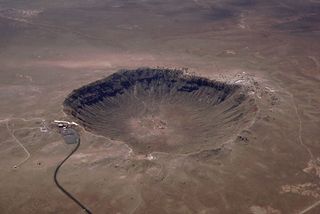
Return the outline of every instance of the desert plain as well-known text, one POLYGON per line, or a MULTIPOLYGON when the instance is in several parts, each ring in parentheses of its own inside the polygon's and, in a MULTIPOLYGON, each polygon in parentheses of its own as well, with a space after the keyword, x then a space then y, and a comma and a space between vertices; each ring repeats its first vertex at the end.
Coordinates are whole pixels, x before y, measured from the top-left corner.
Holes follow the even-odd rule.
POLYGON ((58 178, 61 185, 93 213, 124 214, 173 214, 177 213, 226 214, 250 213, 255 214, 320 214, 320 2, 316 0, 214 0, 71 0, 67 1, 31 0, 18 1, 0 0, 0 7, 0 207, 1 213, 86 213, 54 184, 54 174, 57 166, 77 146, 64 140, 58 121, 68 121, 79 135, 81 143, 78 149, 64 164, 59 171, 58 178), (121 83, 116 93, 103 93, 104 104, 91 105, 87 98, 106 89, 97 85, 97 81, 106 85, 121 83), (118 82, 109 79, 118 73, 118 82), (174 78, 169 75, 179 72, 174 78), (126 80, 121 79, 124 71, 126 80), (78 102, 86 105, 80 108, 78 102))

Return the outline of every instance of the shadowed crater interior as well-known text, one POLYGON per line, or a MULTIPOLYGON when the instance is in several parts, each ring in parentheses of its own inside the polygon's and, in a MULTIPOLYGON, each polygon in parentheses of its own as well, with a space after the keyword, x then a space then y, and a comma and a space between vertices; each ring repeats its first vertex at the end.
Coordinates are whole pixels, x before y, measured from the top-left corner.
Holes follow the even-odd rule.
POLYGON ((122 70, 104 79, 97 81, 73 91, 64 102, 64 111, 75 118, 88 131, 114 139, 126 142, 135 152, 145 154, 156 151, 182 154, 217 148, 233 137, 251 121, 254 116, 255 103, 253 98, 248 95, 243 86, 219 82, 200 77, 188 75, 179 70, 140 68, 135 70, 122 70))

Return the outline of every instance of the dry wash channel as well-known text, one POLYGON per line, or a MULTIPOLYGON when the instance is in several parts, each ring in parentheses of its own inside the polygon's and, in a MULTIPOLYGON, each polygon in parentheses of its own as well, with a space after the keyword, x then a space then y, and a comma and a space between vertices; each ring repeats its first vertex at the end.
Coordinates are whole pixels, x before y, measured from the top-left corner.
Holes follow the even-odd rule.
POLYGON ((134 70, 122 70, 106 78, 82 87, 72 92, 66 99, 64 103, 64 111, 76 118, 81 125, 88 131, 114 139, 125 141, 136 153, 146 154, 157 151, 179 154, 184 154, 209 149, 217 148, 234 136, 249 123, 254 116, 254 99, 250 97, 244 87, 234 84, 229 84, 187 74, 179 70, 141 68, 134 70))

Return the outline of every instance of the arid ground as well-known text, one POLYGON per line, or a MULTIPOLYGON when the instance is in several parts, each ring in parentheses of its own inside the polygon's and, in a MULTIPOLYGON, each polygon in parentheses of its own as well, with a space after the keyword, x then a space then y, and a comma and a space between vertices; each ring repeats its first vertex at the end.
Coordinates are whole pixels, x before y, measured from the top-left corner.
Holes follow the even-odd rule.
POLYGON ((54 120, 74 122, 80 124, 75 127, 81 139, 80 147, 61 168, 58 178, 62 186, 94 213, 123 214, 230 214, 248 213, 255 214, 320 214, 320 0, 314 0, 136 0, 26 0, 22 1, 0 0, 0 133, 0 212, 6 214, 83 213, 80 207, 58 189, 53 178, 56 167, 76 146, 65 142, 54 120), (75 102, 86 103, 87 107, 66 109, 66 100, 73 91, 93 82, 105 78, 122 69, 143 68, 182 70, 185 75, 240 87, 242 92, 225 92, 217 85, 196 92, 198 86, 183 78, 177 96, 175 85, 154 81, 147 84, 138 76, 129 92, 119 90, 123 95, 93 107, 83 101, 82 96, 90 100, 92 94, 105 90, 96 88, 74 98, 75 102), (164 84, 170 85, 170 93, 156 96, 164 84))

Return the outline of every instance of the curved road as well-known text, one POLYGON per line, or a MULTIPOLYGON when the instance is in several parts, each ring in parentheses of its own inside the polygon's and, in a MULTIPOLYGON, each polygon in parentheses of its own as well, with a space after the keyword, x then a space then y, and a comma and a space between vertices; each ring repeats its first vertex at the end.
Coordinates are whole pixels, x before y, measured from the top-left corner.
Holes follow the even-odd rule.
POLYGON ((58 188, 67 196, 72 200, 80 207, 81 207, 84 212, 88 214, 92 214, 92 212, 87 208, 78 200, 73 196, 66 190, 60 185, 57 179, 57 177, 59 170, 64 163, 70 158, 72 154, 76 152, 80 145, 80 139, 79 139, 77 144, 73 150, 71 152, 56 168, 54 174, 54 181, 58 188))
POLYGON ((9 125, 7 120, 6 122, 6 127, 11 136, 18 144, 24 151, 27 155, 25 158, 18 163, 13 166, 13 168, 17 168, 21 165, 25 163, 27 161, 28 161, 31 156, 30 152, 26 149, 26 148, 14 134, 14 131, 10 130, 9 125))

